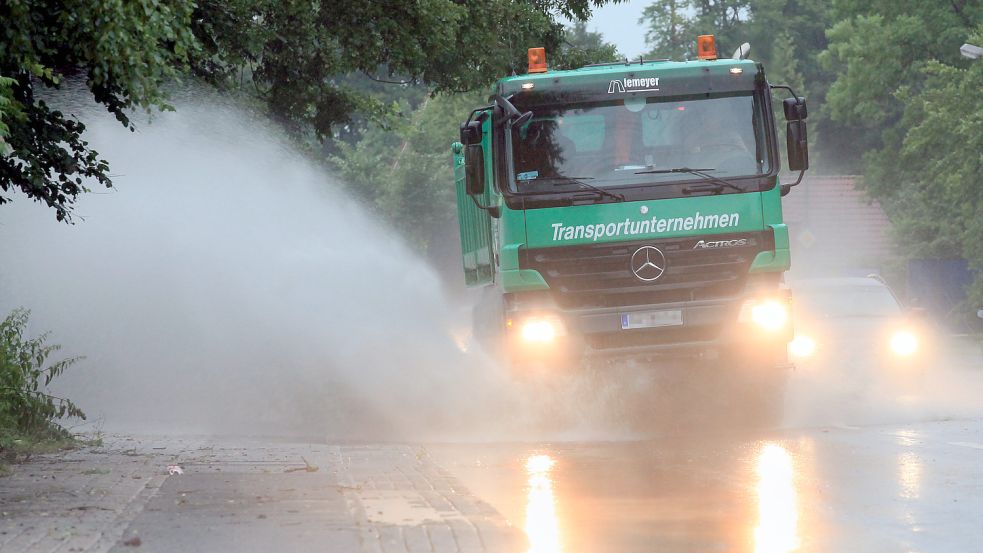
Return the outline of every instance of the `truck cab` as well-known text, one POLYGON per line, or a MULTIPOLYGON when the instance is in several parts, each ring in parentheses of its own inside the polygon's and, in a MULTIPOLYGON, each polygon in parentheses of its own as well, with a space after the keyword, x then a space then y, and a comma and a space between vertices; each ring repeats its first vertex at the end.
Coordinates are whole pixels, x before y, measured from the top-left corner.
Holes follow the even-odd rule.
MULTIPOLYGON (((485 287, 475 315, 475 334, 518 366, 537 361, 613 358, 699 357, 775 367, 786 365, 786 346, 792 335, 789 291, 783 287, 783 275, 790 265, 788 231, 782 217, 781 198, 791 187, 779 183, 780 154, 770 86, 761 65, 747 59, 717 59, 715 48, 701 37, 700 59, 690 61, 644 60, 590 66, 575 70, 549 71, 541 49, 530 49, 530 73, 498 80, 488 105, 476 108, 461 126, 461 141, 452 145, 465 280, 469 286, 485 287)), ((805 99, 793 95, 785 101, 789 168, 802 173, 808 166, 805 132, 805 99)))

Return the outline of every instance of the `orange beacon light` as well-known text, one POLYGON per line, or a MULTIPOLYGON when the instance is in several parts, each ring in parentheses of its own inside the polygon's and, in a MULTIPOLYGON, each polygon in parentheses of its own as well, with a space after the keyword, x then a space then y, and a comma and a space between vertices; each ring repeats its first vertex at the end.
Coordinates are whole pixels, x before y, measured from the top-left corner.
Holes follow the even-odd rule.
POLYGON ((701 60, 716 60, 718 57, 716 48, 714 35, 699 35, 697 39, 697 57, 701 60))
POLYGON ((528 49, 528 73, 543 73, 547 72, 547 65, 545 52, 545 48, 541 47, 528 49))

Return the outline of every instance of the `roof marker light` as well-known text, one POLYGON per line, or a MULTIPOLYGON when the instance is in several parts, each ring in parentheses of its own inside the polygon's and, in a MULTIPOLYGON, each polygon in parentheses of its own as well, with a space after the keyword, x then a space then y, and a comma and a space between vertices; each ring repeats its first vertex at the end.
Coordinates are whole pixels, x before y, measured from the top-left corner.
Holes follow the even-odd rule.
POLYGON ((734 75, 739 75, 743 73, 743 68, 739 67, 733 67, 729 69, 729 72, 734 75))
POLYGON ((697 57, 701 60, 716 60, 718 57, 716 48, 714 35, 699 35, 697 41, 697 57))
POLYGON ((521 87, 524 90, 529 90, 534 88, 535 84, 531 82, 527 82, 522 84, 521 87))
POLYGON ((547 72, 547 65, 545 52, 545 48, 541 47, 536 48, 528 48, 528 73, 543 73, 547 72))

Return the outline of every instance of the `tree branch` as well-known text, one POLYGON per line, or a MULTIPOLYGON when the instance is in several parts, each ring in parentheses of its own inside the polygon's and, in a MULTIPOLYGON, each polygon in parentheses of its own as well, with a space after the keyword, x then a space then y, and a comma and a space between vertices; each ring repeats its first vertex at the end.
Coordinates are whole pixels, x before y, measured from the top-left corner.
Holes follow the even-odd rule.
POLYGON ((414 81, 392 81, 378 78, 373 76, 365 71, 361 72, 368 78, 373 81, 386 84, 392 84, 403 85, 414 84, 414 81))

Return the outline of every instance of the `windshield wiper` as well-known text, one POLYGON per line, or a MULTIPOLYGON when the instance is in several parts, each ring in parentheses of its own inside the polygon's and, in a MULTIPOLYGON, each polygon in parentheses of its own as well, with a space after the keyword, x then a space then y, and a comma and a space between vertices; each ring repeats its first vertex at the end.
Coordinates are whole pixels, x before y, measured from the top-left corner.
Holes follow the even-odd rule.
POLYGON ((712 168, 700 168, 678 167, 679 168, 657 169, 652 169, 635 172, 634 174, 658 174, 681 173, 695 173, 697 172, 712 171, 716 169, 712 168))
POLYGON ((741 192, 746 192, 743 188, 734 184, 709 174, 705 171, 713 171, 713 168, 698 168, 680 167, 678 168, 648 170, 636 172, 635 174, 655 174, 686 173, 698 176, 713 183, 712 185, 699 185, 686 187, 681 191, 685 194, 690 194, 698 192, 711 192, 718 195, 725 188, 729 188, 741 192))
POLYGON ((554 186, 567 183, 572 183, 589 190, 593 191, 602 196, 606 196, 621 202, 625 201, 624 195, 609 191, 603 188, 592 185, 583 181, 586 179, 594 179, 594 177, 573 177, 562 175, 557 176, 541 177, 534 180, 539 181, 566 181, 564 182, 557 182, 554 186))

